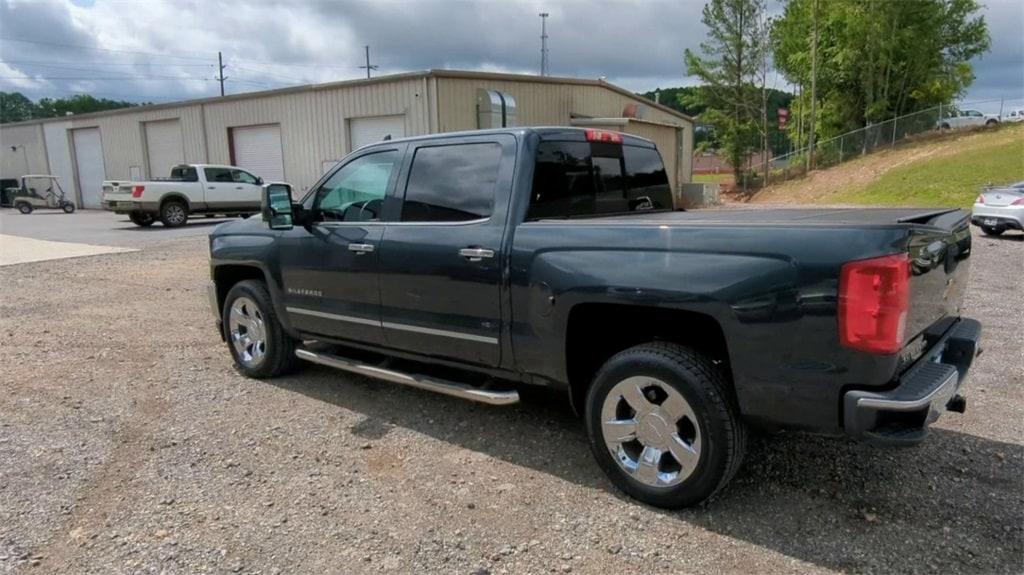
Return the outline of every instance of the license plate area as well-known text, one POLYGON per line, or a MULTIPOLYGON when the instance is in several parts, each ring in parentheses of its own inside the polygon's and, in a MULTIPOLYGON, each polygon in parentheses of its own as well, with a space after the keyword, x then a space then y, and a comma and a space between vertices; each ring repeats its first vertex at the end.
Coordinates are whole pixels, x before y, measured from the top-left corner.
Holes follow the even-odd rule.
POLYGON ((988 218, 984 219, 984 224, 988 226, 993 226, 998 225, 998 220, 994 218, 988 218))

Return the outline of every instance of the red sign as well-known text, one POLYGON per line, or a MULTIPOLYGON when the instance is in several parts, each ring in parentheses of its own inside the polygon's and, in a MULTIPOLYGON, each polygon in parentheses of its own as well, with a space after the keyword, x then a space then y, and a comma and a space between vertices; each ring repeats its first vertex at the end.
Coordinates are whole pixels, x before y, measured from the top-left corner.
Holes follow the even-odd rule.
POLYGON ((778 127, 781 129, 785 129, 788 122, 789 114, 789 110, 785 108, 780 108, 777 110, 778 120, 778 127))

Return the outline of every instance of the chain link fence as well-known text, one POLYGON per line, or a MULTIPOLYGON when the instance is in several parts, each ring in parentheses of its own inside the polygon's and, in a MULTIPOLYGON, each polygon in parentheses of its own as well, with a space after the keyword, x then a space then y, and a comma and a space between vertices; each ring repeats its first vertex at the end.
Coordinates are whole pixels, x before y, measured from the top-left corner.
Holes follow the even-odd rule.
MULTIPOLYGON (((917 136, 944 132, 1014 121, 1024 109, 1024 98, 1013 100, 990 100, 960 103, 954 106, 938 106, 881 122, 828 139, 816 142, 811 163, 814 169, 827 168, 884 149, 891 149, 902 143, 915 140, 917 136), (979 116, 957 117, 960 112, 986 106, 994 111, 979 116)), ((804 175, 807 171, 809 148, 805 147, 789 153, 773 157, 770 162, 769 183, 775 183, 804 175)))

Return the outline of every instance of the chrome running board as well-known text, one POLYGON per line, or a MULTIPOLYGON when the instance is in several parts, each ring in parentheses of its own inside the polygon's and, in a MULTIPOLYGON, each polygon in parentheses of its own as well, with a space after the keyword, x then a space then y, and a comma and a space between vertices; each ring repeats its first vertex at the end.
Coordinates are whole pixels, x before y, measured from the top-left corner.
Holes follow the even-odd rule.
POLYGON ((519 394, 516 390, 499 391, 482 389, 463 384, 416 374, 410 374, 359 363, 338 356, 317 352, 302 348, 297 348, 295 353, 298 358, 314 363, 370 377, 455 397, 493 405, 509 405, 519 402, 519 394))

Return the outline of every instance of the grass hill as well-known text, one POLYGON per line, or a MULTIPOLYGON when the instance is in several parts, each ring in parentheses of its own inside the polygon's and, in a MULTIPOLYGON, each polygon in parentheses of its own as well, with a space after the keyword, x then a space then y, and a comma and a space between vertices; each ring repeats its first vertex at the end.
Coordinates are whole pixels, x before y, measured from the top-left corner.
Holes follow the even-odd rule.
POLYGON ((827 169, 815 171, 806 177, 770 186, 755 195, 751 202, 805 203, 970 207, 982 186, 990 183, 1001 184, 1024 180, 1024 124, 1003 125, 997 129, 986 129, 942 135, 934 134, 827 169))

